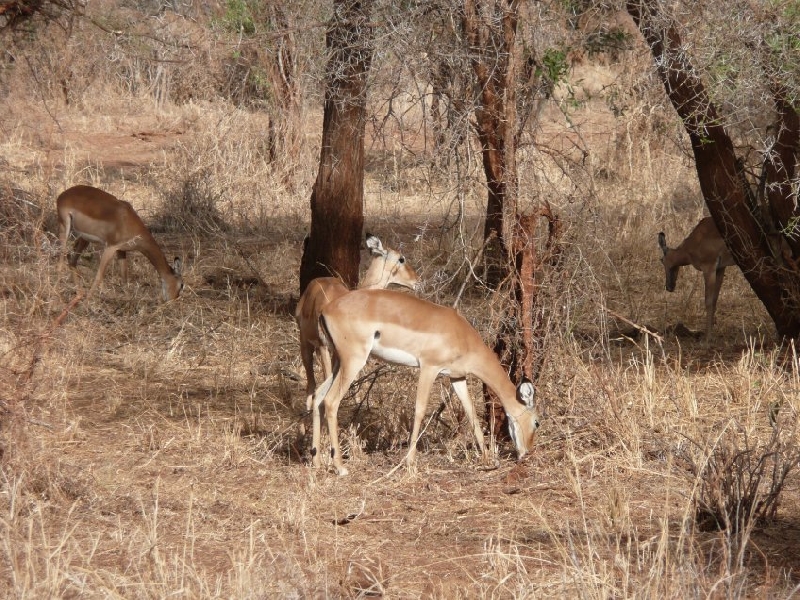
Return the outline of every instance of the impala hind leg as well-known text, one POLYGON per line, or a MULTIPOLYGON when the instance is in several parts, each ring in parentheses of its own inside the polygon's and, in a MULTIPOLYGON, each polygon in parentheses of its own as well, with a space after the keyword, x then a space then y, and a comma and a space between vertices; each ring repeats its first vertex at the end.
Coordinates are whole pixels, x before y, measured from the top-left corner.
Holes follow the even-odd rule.
POLYGON ((72 272, 73 280, 77 286, 79 279, 77 273, 77 262, 80 255, 87 246, 89 241, 81 237, 76 238, 72 251, 69 248, 69 240, 72 229, 70 217, 65 220, 59 222, 59 244, 60 252, 57 271, 59 279, 63 271, 64 263, 67 262, 72 272))
POLYGON ((306 392, 306 411, 312 411, 314 395, 316 388, 313 359, 315 350, 312 344, 306 343, 301 343, 301 358, 306 376, 307 381, 306 392))
POLYGON ((331 456, 334 467, 338 475, 343 476, 348 474, 348 470, 344 466, 338 436, 338 410, 340 402, 364 365, 369 352, 361 361, 340 365, 334 368, 334 373, 315 391, 312 416, 313 420, 312 447, 312 465, 319 468, 321 461, 320 448, 321 432, 321 408, 324 403, 327 425, 331 447, 331 456))
MULTIPOLYGON (((89 244, 89 241, 79 236, 75 241, 72 250, 67 252, 67 260, 72 276, 73 282, 76 286, 80 286, 82 282, 77 268, 77 264, 80 257, 89 244)), ((63 266, 63 260, 61 264, 63 266)))
POLYGON ((89 241, 84 238, 80 237, 77 238, 69 255, 68 262, 70 268, 75 269, 77 268, 77 264, 80 257, 89 244, 89 241))
POLYGON ((324 406, 331 447, 331 456, 334 467, 338 475, 342 476, 347 475, 348 471, 343 464, 338 432, 338 411, 340 402, 359 373, 361 369, 366 363, 366 359, 359 364, 346 366, 342 366, 334 380, 331 391, 324 397, 324 406))
POLYGON ((63 270, 64 262, 66 261, 69 254, 68 246, 68 242, 71 229, 71 222, 69 218, 62 220, 60 213, 59 215, 58 231, 59 247, 59 256, 57 272, 60 278, 60 276, 63 270))
POLYGON ((334 370, 330 351, 328 347, 323 344, 316 349, 317 355, 322 368, 323 375, 323 379, 326 379, 331 376, 334 370))
POLYGON ((451 384, 456 394, 461 402, 463 408, 468 418, 468 421, 472 427, 474 436, 482 455, 482 460, 484 464, 489 464, 490 458, 481 427, 476 416, 474 406, 469 393, 466 379, 451 379, 451 384))
POLYGON ((312 412, 312 446, 311 450, 312 460, 312 466, 319 467, 321 463, 321 458, 320 454, 321 448, 321 417, 320 410, 323 400, 330 391, 335 377, 331 376, 324 381, 315 391, 311 408, 312 412))

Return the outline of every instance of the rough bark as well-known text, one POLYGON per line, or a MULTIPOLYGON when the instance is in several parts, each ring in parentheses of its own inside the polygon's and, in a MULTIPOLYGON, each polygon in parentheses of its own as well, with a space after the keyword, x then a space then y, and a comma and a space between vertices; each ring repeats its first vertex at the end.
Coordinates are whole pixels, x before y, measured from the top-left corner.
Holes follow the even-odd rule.
POLYGON ((500 28, 484 22, 481 16, 486 13, 474 0, 465 0, 462 18, 462 29, 466 39, 476 87, 480 92, 475 114, 476 120, 475 129, 481 148, 483 165, 487 186, 487 204, 484 232, 485 249, 484 255, 487 271, 485 284, 494 290, 509 273, 510 256, 508 249, 517 203, 516 142, 514 128, 517 122, 516 105, 516 39, 519 5, 518 0, 497 3, 493 16, 498 17, 500 28))
MULTIPOLYGON (((559 242, 562 231, 561 223, 548 205, 544 203, 534 215, 518 215, 515 222, 513 240, 514 266, 513 286, 506 307, 505 316, 493 348, 514 381, 518 382, 525 378, 535 382, 539 377, 545 357, 546 324, 542 310, 537 310, 544 277, 557 269, 561 258, 561 247, 559 242), (536 243, 536 231, 540 219, 547 219, 547 233, 540 250, 536 243)), ((498 439, 507 439, 507 417, 498 400, 492 396, 484 385, 487 415, 490 429, 498 439)))
MULTIPOLYGON (((733 256, 752 288, 767 310, 774 322, 779 335, 794 338, 800 334, 800 313, 795 272, 783 266, 781 257, 773 252, 767 234, 773 227, 759 221, 758 208, 748 201, 749 194, 740 175, 741 170, 732 141, 721 122, 717 110, 684 50, 681 39, 674 24, 659 13, 656 1, 632 1, 627 2, 627 8, 650 47, 658 72, 670 101, 682 120, 690 139, 701 189, 710 212, 733 256)), ((771 179, 787 182, 788 167, 781 152, 797 152, 796 124, 784 128, 772 160, 767 161, 771 179)), ((780 196, 769 200, 778 213, 789 206, 787 191, 780 192, 780 186, 772 185, 770 193, 780 196)), ((792 210, 781 218, 787 222, 796 219, 798 214, 792 203, 792 210)), ((783 124, 791 122, 791 111, 784 111, 783 124)))
MULTIPOLYGON (((542 348, 544 338, 542 321, 536 318, 536 306, 544 262, 534 243, 536 224, 541 216, 549 218, 548 247, 556 245, 559 227, 547 205, 534 215, 520 215, 518 211, 518 187, 516 154, 521 124, 528 119, 529 112, 519 115, 517 107, 517 90, 520 85, 520 45, 517 39, 519 0, 502 0, 482 3, 478 0, 464 0, 462 27, 478 92, 475 113, 475 131, 481 147, 482 159, 487 188, 487 206, 484 232, 486 276, 485 284, 495 290, 495 304, 502 308, 503 318, 492 347, 514 381, 518 382, 524 377, 536 382, 544 355, 542 348)), ((507 436, 507 417, 496 397, 484 386, 486 416, 492 434, 500 439, 507 436)), ((532 109, 534 103, 526 102, 527 112, 532 109)), ((526 83, 532 74, 525 72, 526 83)))
POLYGON ((330 57, 327 68, 322 140, 318 173, 311 196, 311 227, 302 257, 300 271, 300 293, 315 277, 337 275, 350 287, 357 286, 363 223, 364 143, 367 79, 372 57, 372 34, 367 20, 371 1, 338 0, 334 5, 334 16, 326 41, 330 57))
POLYGON ((795 257, 800 256, 800 224, 796 221, 798 217, 796 203, 798 199, 793 193, 792 181, 795 177, 795 171, 800 151, 800 119, 797 112, 787 97, 786 91, 782 86, 775 84, 773 91, 777 121, 775 142, 765 158, 763 178, 764 182, 764 191, 778 231, 788 233, 785 238, 795 257))

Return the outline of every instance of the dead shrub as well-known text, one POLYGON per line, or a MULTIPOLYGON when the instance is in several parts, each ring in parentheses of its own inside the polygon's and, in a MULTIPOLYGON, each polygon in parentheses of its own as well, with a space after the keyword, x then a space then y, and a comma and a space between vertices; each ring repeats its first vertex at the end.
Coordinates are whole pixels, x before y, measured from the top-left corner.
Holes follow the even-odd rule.
POLYGON ((724 427, 700 468, 694 467, 701 482, 694 497, 695 522, 701 531, 724 530, 737 537, 740 549, 754 527, 762 526, 774 520, 787 476, 800 464, 800 446, 797 439, 797 418, 794 414, 794 422, 790 425, 775 418, 770 437, 764 442, 760 442, 737 421, 731 419, 724 427))
POLYGON ((176 182, 175 187, 166 191, 162 202, 153 221, 152 230, 159 232, 186 232, 211 234, 223 232, 229 229, 217 205, 222 194, 214 189, 211 173, 207 168, 187 175, 181 180, 176 182))
POLYGON ((34 247, 37 243, 43 227, 55 231, 55 223, 45 223, 47 217, 44 210, 33 194, 22 189, 7 181, 0 181, 0 248, 0 252, 5 257, 10 257, 12 252, 16 253, 19 247, 34 247))

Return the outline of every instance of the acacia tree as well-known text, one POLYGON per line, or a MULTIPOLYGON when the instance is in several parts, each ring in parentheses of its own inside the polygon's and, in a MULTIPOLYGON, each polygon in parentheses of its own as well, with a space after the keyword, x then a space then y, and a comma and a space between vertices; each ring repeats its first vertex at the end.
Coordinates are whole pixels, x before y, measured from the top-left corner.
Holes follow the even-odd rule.
POLYGON ((350 287, 355 287, 358 281, 361 235, 363 224, 364 136, 365 131, 367 78, 372 58, 372 34, 368 18, 372 4, 371 0, 335 0, 334 12, 327 34, 326 43, 329 55, 326 76, 322 140, 318 173, 311 195, 311 225, 300 266, 300 293, 315 277, 337 275, 350 287))
POLYGON ((712 99, 707 85, 689 54, 677 23, 656 0, 629 0, 627 9, 650 47, 660 79, 689 136, 701 189, 710 212, 737 263, 774 322, 779 335, 794 338, 800 334, 800 272, 794 259, 781 249, 787 246, 795 258, 800 256, 800 211, 796 171, 800 157, 800 120, 797 113, 800 48, 797 35, 798 15, 794 12, 782 12, 778 4, 772 6, 773 13, 754 14, 752 4, 743 4, 735 10, 725 7, 726 14, 747 13, 746 56, 756 67, 746 84, 758 88, 757 77, 764 78, 760 94, 748 94, 751 104, 748 108, 741 99, 730 99, 727 107, 736 109, 735 121, 727 116, 712 99), (771 99, 765 106, 762 97, 771 99))

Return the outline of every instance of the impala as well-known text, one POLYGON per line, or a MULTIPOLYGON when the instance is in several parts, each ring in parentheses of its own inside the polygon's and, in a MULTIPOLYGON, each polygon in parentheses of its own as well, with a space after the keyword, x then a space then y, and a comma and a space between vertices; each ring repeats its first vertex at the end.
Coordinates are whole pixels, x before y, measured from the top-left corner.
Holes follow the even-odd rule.
POLYGON ((337 414, 340 401, 371 355, 390 363, 419 368, 414 421, 405 462, 409 466, 414 463, 419 432, 433 382, 439 374, 448 376, 468 418, 484 462, 488 462, 489 456, 468 390, 466 378, 469 373, 483 381, 499 398, 508 417, 510 433, 520 459, 532 449, 539 418, 534 407, 534 388, 530 381, 525 380, 515 388, 496 356, 484 343, 479 333, 454 309, 438 305, 411 295, 391 290, 354 290, 333 301, 324 308, 320 320, 321 326, 337 357, 333 372, 317 390, 314 397, 313 416, 312 465, 319 466, 321 427, 320 406, 324 402, 334 468, 340 476, 348 473, 343 464, 338 438, 337 414))
MULTIPOLYGON (((301 357, 307 377, 307 390, 306 409, 310 411, 316 384, 314 373, 313 358, 316 353, 322 365, 324 378, 328 378, 331 373, 331 362, 330 353, 320 336, 319 327, 319 317, 323 308, 330 302, 350 291, 341 280, 335 277, 321 277, 311 281, 302 295, 296 308, 295 315, 299 330, 301 357)), ((367 232, 365 242, 373 257, 368 269, 358 287, 363 289, 387 288, 391 283, 414 289, 418 281, 417 275, 401 253, 391 249, 384 249, 379 238, 367 232)))
POLYGON ((145 255, 159 273, 162 281, 162 295, 165 301, 177 299, 183 287, 180 258, 175 258, 173 265, 169 265, 157 242, 129 203, 95 187, 80 185, 69 188, 59 195, 56 202, 59 227, 59 238, 62 251, 59 263, 59 273, 63 266, 64 259, 68 252, 67 245, 70 233, 74 231, 77 237, 69 263, 70 267, 75 271, 80 254, 91 241, 105 244, 95 279, 87 293, 87 298, 102 280, 109 262, 115 253, 119 261, 123 280, 127 284, 128 277, 127 252, 136 250, 145 255))
POLYGON ((690 265, 702 272, 704 278, 705 292, 706 325, 705 334, 706 339, 710 338, 715 319, 716 304, 724 277, 725 268, 736 264, 714 222, 710 216, 702 219, 681 244, 676 248, 667 247, 665 234, 661 231, 658 235, 658 242, 663 254, 662 263, 665 269, 666 283, 666 290, 670 292, 674 291, 680 267, 690 265))

